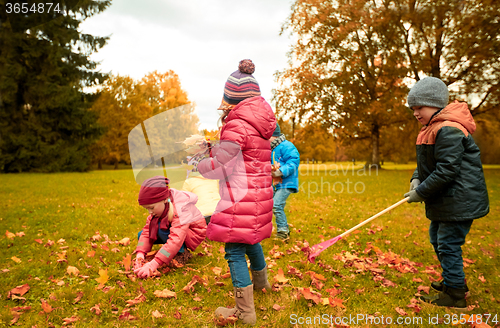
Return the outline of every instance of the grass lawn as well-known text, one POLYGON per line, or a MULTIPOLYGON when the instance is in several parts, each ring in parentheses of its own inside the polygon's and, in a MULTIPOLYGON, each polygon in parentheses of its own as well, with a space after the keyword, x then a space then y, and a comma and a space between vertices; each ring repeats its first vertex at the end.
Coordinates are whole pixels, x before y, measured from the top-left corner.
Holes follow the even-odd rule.
MULTIPOLYGON (((130 170, 78 173, 0 175, 0 291, 1 295, 0 326, 52 327, 216 327, 213 313, 217 306, 234 306, 231 282, 221 243, 206 241, 196 250, 196 254, 187 266, 174 269, 158 278, 143 280, 135 279, 125 268, 127 256, 135 250, 138 233, 146 221, 146 211, 137 204, 138 187, 130 170), (166 290, 176 293, 174 298, 157 297, 154 292, 166 290), (190 282, 198 282, 190 288, 186 287, 190 282), (128 246, 124 238, 130 238, 128 246)), ((426 293, 431 282, 440 278, 440 268, 428 239, 429 220, 425 218, 424 204, 404 204, 366 225, 324 251, 313 264, 306 262, 307 247, 336 236, 403 198, 414 168, 393 166, 390 170, 364 171, 360 165, 353 169, 346 164, 329 165, 301 165, 300 177, 301 191, 290 196, 286 209, 292 231, 289 243, 268 239, 262 242, 268 265, 273 291, 255 294, 257 326, 272 327, 302 326, 311 327, 335 327, 344 316, 345 327, 395 326, 396 320, 406 320, 407 327, 448 327, 454 315, 459 318, 461 313, 413 302, 416 293, 426 293)), ((489 325, 500 322, 500 280, 499 255, 500 237, 498 231, 500 224, 500 170, 485 169, 490 199, 490 215, 474 222, 463 249, 466 277, 472 295, 468 298, 469 314, 491 314, 489 325)), ((456 326, 471 327, 470 323, 456 326)))

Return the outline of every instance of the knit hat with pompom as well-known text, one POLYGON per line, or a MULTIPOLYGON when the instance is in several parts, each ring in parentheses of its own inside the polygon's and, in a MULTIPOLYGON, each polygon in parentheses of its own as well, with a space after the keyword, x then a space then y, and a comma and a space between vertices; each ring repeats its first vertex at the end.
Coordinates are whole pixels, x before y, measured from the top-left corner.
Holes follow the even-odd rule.
POLYGON ((239 62, 238 70, 232 73, 229 77, 225 85, 223 99, 221 104, 218 110, 231 110, 236 105, 245 99, 261 95, 260 89, 257 81, 252 75, 255 70, 255 64, 249 59, 244 59, 239 62))

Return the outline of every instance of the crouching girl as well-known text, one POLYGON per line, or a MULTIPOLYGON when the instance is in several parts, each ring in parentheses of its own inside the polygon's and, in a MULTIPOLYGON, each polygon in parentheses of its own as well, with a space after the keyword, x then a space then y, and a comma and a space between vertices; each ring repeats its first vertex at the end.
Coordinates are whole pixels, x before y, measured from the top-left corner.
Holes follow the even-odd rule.
POLYGON ((192 193, 169 188, 169 180, 162 176, 156 176, 144 181, 140 190, 138 200, 139 204, 148 210, 149 214, 147 221, 143 229, 139 234, 137 247, 135 251, 136 255, 134 266, 134 272, 141 278, 148 278, 163 264, 168 265, 174 257, 189 254, 189 250, 194 251, 201 242, 205 239, 207 226, 205 220, 200 211, 196 208, 197 196, 192 193), (151 261, 145 262, 144 257, 151 249, 154 244, 164 244, 151 261))

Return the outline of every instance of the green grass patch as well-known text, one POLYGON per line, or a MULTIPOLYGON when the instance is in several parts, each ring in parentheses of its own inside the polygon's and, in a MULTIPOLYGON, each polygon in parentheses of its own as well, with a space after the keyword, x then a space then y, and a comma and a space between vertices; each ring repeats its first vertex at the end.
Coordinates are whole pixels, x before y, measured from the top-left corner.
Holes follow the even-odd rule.
MULTIPOLYGON (((0 325, 5 326, 11 324, 27 327, 60 326, 75 319, 73 327, 215 327, 213 312, 217 306, 233 306, 231 278, 221 278, 212 268, 222 268, 222 275, 229 270, 220 243, 208 241, 200 246, 189 264, 155 279, 133 280, 124 272, 123 259, 136 248, 137 235, 146 221, 146 211, 137 204, 138 187, 131 170, 109 170, 80 173, 0 175, 0 250, 0 291, 3 305, 0 309, 0 325), (7 298, 10 290, 24 284, 29 284, 30 290, 19 299, 7 298), (187 293, 182 290, 195 275, 208 281, 208 285, 196 284, 193 292, 187 293), (177 298, 157 298, 153 292, 165 289, 176 292, 177 298), (100 269, 106 269, 110 279, 101 287, 96 280, 100 269), (143 293, 146 299, 134 305, 129 303, 143 293), (69 275, 68 266, 77 267, 79 275, 69 275), (124 246, 117 242, 126 237, 131 239, 130 245, 124 246), (43 311, 42 300, 48 303, 53 311, 43 311), (12 309, 17 307, 31 307, 14 310, 20 313, 18 320, 12 309), (152 317, 155 310, 164 315, 160 318, 152 317), (9 239, 6 231, 18 235, 9 239), (96 314, 96 304, 101 312, 96 314)), ((279 290, 255 294, 257 326, 284 327, 303 321, 306 327, 330 326, 324 322, 339 317, 365 318, 357 323, 347 322, 352 327, 375 326, 376 319, 391 317, 394 323, 400 316, 414 321, 406 327, 431 326, 429 320, 437 316, 445 320, 434 327, 447 327, 446 320, 461 313, 420 304, 421 310, 417 313, 409 306, 420 286, 428 286, 435 275, 424 272, 432 269, 441 272, 428 238, 428 222, 422 204, 404 204, 368 224, 323 252, 313 265, 307 261, 302 248, 336 236, 403 198, 415 166, 401 166, 385 164, 382 170, 364 170, 361 163, 353 167, 351 163, 301 164, 300 175, 301 192, 290 196, 286 211, 292 229, 290 242, 286 243, 270 238, 262 242, 269 267, 271 284, 281 268, 289 281, 280 285, 279 290), (322 296, 320 303, 300 297, 302 288, 309 288, 322 296), (397 262, 411 265, 415 272, 397 271, 397 262), (373 263, 379 263, 378 268, 384 273, 374 274, 373 263), (390 255, 395 260, 389 264, 384 264, 390 255), (375 320, 373 326, 362 320, 375 320), (292 274, 293 268, 303 276, 292 274), (403 309, 407 316, 399 314, 403 309)), ((498 256, 500 216, 500 170, 486 169, 485 173, 490 199, 490 215, 474 222, 463 249, 463 257, 469 260, 465 270, 471 294, 467 303, 472 307, 468 314, 496 314, 500 322, 500 277, 498 256)))

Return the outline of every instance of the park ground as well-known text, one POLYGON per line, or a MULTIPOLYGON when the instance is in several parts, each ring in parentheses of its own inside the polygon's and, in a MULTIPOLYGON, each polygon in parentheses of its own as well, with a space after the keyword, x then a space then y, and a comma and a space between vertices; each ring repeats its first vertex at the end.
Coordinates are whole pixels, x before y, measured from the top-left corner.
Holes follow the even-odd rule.
MULTIPOLYGON (((268 327, 393 327, 398 321, 407 327, 449 327, 455 318, 456 327, 472 327, 472 320, 479 322, 479 316, 493 328, 500 320, 500 270, 499 266, 500 226, 500 170, 498 166, 484 166, 490 201, 490 215, 475 221, 463 247, 464 268, 471 293, 466 317, 453 310, 437 308, 415 301, 418 294, 434 293, 428 289, 431 282, 440 279, 440 267, 428 239, 428 225, 423 204, 404 204, 355 231, 323 252, 314 264, 307 261, 307 253, 312 245, 336 236, 403 198, 415 165, 386 164, 383 170, 364 170, 360 164, 353 168, 352 163, 301 164, 299 193, 290 195, 286 210, 291 228, 291 238, 287 244, 271 238, 262 242, 269 269, 269 278, 274 290, 255 294, 257 326, 268 327)), ((234 306, 231 281, 222 243, 207 241, 200 245, 187 266, 164 269, 161 277, 145 280, 135 279, 129 270, 130 259, 137 242, 137 232, 141 230, 146 220, 146 211, 137 204, 138 187, 131 170, 125 169, 77 173, 0 175, 0 289, 2 304, 0 308, 0 325, 30 327, 214 327, 225 324, 232 326, 231 322, 216 322, 213 313, 217 306, 234 306)))

